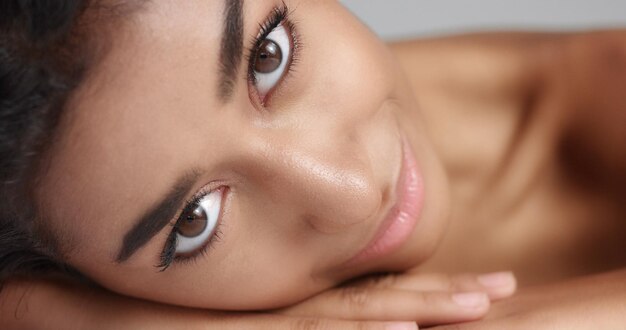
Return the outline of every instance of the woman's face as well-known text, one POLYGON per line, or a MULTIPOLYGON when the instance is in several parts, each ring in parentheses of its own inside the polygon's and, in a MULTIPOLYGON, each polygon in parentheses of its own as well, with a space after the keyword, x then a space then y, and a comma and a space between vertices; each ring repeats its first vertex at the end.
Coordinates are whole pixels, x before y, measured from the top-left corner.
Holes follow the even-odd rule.
POLYGON ((411 95, 388 49, 336 1, 291 0, 279 1, 196 0, 192 1, 151 1, 115 30, 111 49, 72 98, 38 194, 41 208, 65 250, 66 261, 107 288, 131 296, 187 306, 222 309, 259 309, 288 305, 348 279, 368 272, 399 270, 416 265, 431 254, 443 230, 446 204, 445 179, 419 125, 411 95))

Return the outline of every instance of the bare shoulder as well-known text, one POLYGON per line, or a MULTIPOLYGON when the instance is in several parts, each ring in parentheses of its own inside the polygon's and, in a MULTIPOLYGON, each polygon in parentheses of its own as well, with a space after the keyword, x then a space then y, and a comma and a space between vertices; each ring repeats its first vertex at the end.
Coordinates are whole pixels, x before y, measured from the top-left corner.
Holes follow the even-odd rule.
POLYGON ((491 33, 409 41, 390 45, 412 84, 428 132, 449 174, 453 189, 458 220, 453 220, 440 252, 426 267, 461 271, 458 251, 467 251, 465 260, 470 260, 473 269, 501 268, 503 263, 514 269, 525 283, 536 283, 613 268, 624 263, 623 243, 625 238, 626 151, 626 30, 577 33, 491 33), (495 238, 470 242, 472 231, 495 238), (488 224, 477 231, 478 223, 488 224), (546 269, 544 274, 537 273, 536 269, 546 269), (509 226, 514 223, 516 230, 511 232, 509 226), (469 220, 474 215, 478 221, 469 220))
POLYGON ((435 84, 441 87, 440 81, 445 80, 450 87, 463 87, 473 91, 495 95, 503 93, 513 94, 525 91, 543 77, 545 64, 554 58, 565 35, 557 33, 543 33, 504 32, 494 33, 471 34, 428 39, 411 40, 389 44, 411 81, 423 88, 435 84))
MULTIPOLYGON (((420 108, 420 113, 437 151, 447 169, 462 169, 451 172, 462 173, 462 177, 451 179, 464 182, 462 186, 471 185, 478 190, 507 164, 504 160, 511 154, 526 154, 518 152, 519 140, 532 135, 533 148, 545 149, 545 142, 538 146, 535 142, 537 136, 534 123, 544 121, 540 116, 529 116, 530 113, 539 113, 536 99, 543 95, 542 90, 545 85, 547 64, 557 51, 555 46, 563 38, 563 34, 525 33, 484 33, 408 41, 392 44, 391 48, 410 82, 420 108), (454 139, 449 133, 454 131, 454 139)), ((540 133, 546 135, 556 128, 543 125, 540 133)))
POLYGON ((619 194, 626 193, 626 129, 626 29, 583 32, 559 33, 483 33, 399 42, 390 45, 412 84, 417 97, 427 104, 444 104, 475 116, 483 114, 487 117, 494 113, 485 114, 486 109, 497 109, 496 114, 509 116, 511 123, 525 116, 531 116, 544 127, 543 131, 550 140, 547 144, 562 165, 580 178, 588 178, 619 194))
POLYGON ((482 33, 403 41, 390 44, 391 48, 412 81, 427 85, 429 81, 445 79, 457 83, 470 82, 474 83, 483 81, 487 83, 496 81, 520 88, 526 87, 523 82, 535 84, 543 81, 556 82, 554 75, 559 70, 562 77, 579 79, 582 75, 603 81, 613 78, 623 78, 626 67, 626 29, 565 33, 506 32, 482 33), (454 73, 456 76, 445 75, 454 73))
POLYGON ((587 178, 589 184, 596 183, 602 185, 598 188, 612 192, 619 196, 624 196, 626 184, 626 123, 626 30, 592 32, 573 35, 563 43, 560 55, 554 65, 551 79, 555 96, 565 110, 564 125, 561 137, 561 152, 564 164, 579 175, 579 179, 587 178))

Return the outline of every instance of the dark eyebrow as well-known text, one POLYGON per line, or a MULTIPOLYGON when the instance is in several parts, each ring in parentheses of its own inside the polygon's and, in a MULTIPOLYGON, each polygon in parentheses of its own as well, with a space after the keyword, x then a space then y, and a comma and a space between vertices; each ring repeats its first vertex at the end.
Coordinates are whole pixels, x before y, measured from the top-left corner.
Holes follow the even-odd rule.
POLYGON ((219 59, 220 63, 219 92, 219 98, 224 104, 229 100, 233 93, 236 85, 236 80, 238 69, 242 59, 244 22, 243 24, 243 0, 225 0, 224 14, 225 20, 223 26, 223 32, 221 42, 219 59))
MULTIPOLYGON (((147 211, 125 236, 120 250, 116 258, 118 263, 128 260, 134 253, 148 242, 168 224, 176 213, 193 186, 198 176, 198 171, 192 171, 181 176, 172 188, 156 206, 147 211)), ((242 59, 243 41, 243 0, 225 0, 223 30, 219 58, 220 69, 218 87, 219 85, 219 99, 225 104, 233 94, 236 85, 237 73, 242 59)))
POLYGON ((199 171, 191 171, 179 177, 176 183, 166 195, 163 200, 144 214, 127 233, 124 238, 122 246, 116 258, 118 263, 128 260, 135 252, 149 241, 167 225, 175 215, 199 176, 199 171))

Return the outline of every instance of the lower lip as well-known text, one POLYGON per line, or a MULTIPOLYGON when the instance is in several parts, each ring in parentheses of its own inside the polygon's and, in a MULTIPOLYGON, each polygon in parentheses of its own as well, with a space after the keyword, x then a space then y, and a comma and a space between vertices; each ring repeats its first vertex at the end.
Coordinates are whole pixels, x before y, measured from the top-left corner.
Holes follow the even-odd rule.
POLYGON ((411 235, 417 223, 422 206, 423 195, 423 182, 416 159, 407 140, 403 138, 403 162, 396 188, 396 196, 397 200, 394 206, 390 210, 371 241, 365 248, 349 261, 349 263, 359 263, 367 260, 371 260, 391 253, 399 248, 411 235))

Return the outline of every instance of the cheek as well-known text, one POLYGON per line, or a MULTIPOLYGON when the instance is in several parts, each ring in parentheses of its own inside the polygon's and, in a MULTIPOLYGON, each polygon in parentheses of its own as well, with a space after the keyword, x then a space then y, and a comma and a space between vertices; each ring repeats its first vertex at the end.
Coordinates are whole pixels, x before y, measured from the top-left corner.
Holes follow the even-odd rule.
POLYGON ((298 249, 294 246, 289 249, 273 244, 250 244, 246 247, 237 242, 238 250, 229 250, 229 257, 221 262, 200 257, 197 261, 175 266, 162 273, 146 267, 129 267, 104 270, 95 277, 98 282, 108 289, 121 294, 147 300, 195 308, 229 310, 258 310, 284 307, 302 300, 337 284, 330 281, 315 281, 311 279, 309 265, 304 265, 302 261, 308 258, 298 254, 298 249))
POLYGON ((336 281, 329 279, 312 279, 313 269, 317 267, 314 262, 319 259, 324 246, 301 243, 311 239, 310 233, 299 232, 290 226, 298 220, 286 211, 277 207, 265 209, 244 198, 233 198, 233 205, 224 218, 223 237, 205 256, 200 256, 192 261, 176 264, 161 273, 154 265, 158 262, 155 251, 160 251, 164 237, 160 235, 134 256, 131 263, 116 265, 109 264, 110 256, 82 254, 76 262, 82 266, 81 270, 104 287, 120 294, 153 301, 196 308, 234 310, 251 310, 277 308, 292 304, 335 285, 336 281))

